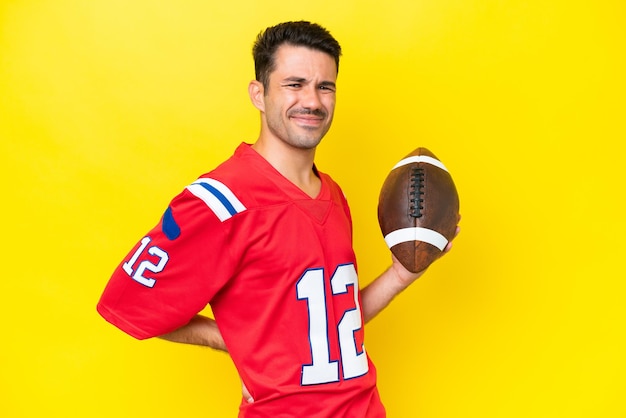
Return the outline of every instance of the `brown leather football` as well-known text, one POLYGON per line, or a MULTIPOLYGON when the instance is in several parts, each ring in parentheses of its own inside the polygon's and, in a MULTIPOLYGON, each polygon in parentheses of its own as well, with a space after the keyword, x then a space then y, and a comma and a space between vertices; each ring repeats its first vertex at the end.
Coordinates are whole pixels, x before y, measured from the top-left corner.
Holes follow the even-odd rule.
POLYGON ((388 175, 380 191, 378 210, 379 225, 388 247, 405 268, 413 273, 422 271, 440 256, 448 243, 454 237, 459 219, 459 199, 456 187, 450 174, 446 168, 431 151, 425 148, 417 148, 394 166, 388 175))

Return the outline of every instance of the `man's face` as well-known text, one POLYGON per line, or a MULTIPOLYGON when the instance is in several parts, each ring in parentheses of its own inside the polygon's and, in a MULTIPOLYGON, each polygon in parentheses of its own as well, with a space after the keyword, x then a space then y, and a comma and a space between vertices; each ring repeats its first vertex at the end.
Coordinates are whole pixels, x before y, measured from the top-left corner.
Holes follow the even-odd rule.
POLYGON ((335 108, 337 68, 333 57, 323 52, 303 47, 288 45, 282 45, 275 53, 275 70, 270 74, 268 86, 264 93, 265 118, 269 132, 275 137, 291 146, 301 149, 310 149, 315 148, 330 128, 335 108))

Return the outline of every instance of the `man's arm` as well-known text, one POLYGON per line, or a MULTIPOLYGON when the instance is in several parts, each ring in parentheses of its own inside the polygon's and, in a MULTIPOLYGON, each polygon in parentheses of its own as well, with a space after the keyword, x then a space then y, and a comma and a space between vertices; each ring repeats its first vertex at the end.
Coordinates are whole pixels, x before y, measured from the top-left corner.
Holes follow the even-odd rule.
MULTIPOLYGON (((223 338, 215 320, 201 315, 195 315, 188 324, 174 331, 159 337, 168 341, 180 343, 197 345, 209 347, 221 351, 227 352, 227 348, 224 342, 223 338)), ((254 401, 246 386, 242 382, 242 394, 248 403, 252 403, 254 401)))
MULTIPOLYGON (((372 319, 386 307, 387 307, 392 300, 416 280, 423 275, 426 270, 417 273, 413 273, 407 270, 392 253, 392 265, 366 287, 361 290, 361 307, 365 323, 369 322, 372 319)), ((444 250, 444 254, 450 251, 452 244, 450 241, 444 250)), ((455 237, 461 230, 457 227, 455 237)))
POLYGON ((365 323, 369 322, 372 319, 386 307, 399 294, 422 275, 424 271, 417 273, 412 273, 405 269, 397 260, 393 255, 393 264, 379 276, 367 286, 361 290, 361 306, 365 323))
POLYGON ((188 324, 178 329, 167 334, 161 335, 159 338, 174 342, 197 345, 209 347, 218 350, 227 352, 226 346, 215 320, 201 315, 195 315, 188 324))

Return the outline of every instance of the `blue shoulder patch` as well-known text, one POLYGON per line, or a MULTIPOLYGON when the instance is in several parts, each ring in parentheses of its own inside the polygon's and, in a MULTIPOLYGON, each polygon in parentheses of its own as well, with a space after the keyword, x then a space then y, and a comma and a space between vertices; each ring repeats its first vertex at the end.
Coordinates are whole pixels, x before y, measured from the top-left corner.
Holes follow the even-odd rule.
POLYGON ((163 232, 169 240, 173 240, 177 239, 180 235, 181 231, 179 226, 174 219, 171 207, 168 207, 163 216, 162 223, 162 230, 163 232))

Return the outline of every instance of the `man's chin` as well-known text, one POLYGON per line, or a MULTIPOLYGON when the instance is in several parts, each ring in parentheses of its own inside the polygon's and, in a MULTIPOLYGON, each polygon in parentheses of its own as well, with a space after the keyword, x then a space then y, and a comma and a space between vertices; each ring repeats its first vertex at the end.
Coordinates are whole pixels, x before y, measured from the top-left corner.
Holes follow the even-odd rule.
POLYGON ((292 136, 288 141, 291 145, 297 148, 302 149, 313 149, 317 147, 321 141, 326 132, 321 133, 317 132, 309 132, 309 135, 300 135, 292 136))

